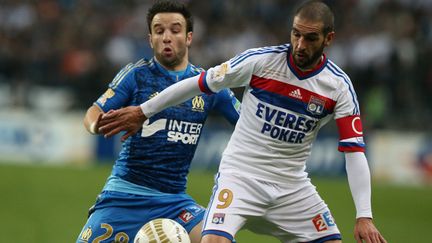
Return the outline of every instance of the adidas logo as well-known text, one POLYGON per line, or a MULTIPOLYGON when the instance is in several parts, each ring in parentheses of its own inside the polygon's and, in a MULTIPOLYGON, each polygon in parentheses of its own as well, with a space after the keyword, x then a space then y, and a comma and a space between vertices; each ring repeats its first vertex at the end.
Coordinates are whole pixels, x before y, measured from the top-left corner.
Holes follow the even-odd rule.
POLYGON ((289 96, 291 96, 298 99, 302 99, 302 95, 301 94, 300 89, 296 89, 289 93, 289 96))

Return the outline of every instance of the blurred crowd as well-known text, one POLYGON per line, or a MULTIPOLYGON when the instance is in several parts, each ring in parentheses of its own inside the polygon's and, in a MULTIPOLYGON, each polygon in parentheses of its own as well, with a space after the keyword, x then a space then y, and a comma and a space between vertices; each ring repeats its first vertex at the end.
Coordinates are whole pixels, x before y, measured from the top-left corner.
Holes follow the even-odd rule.
MULTIPOLYGON (((1 0, 0 5, 0 109, 9 108, 42 109, 59 111, 84 110, 102 94, 113 77, 125 64, 153 56, 148 43, 148 31, 145 14, 153 1, 125 0, 1 0)), ((371 129, 398 129, 419 131, 432 129, 432 0, 346 0, 342 1, 326 1, 335 12, 336 38, 331 47, 325 53, 350 75, 360 100, 365 126, 371 129)), ((286 43, 289 39, 293 10, 299 2, 290 0, 206 0, 185 0, 194 14, 194 39, 190 52, 191 62, 206 68, 220 63, 249 48, 286 43)))

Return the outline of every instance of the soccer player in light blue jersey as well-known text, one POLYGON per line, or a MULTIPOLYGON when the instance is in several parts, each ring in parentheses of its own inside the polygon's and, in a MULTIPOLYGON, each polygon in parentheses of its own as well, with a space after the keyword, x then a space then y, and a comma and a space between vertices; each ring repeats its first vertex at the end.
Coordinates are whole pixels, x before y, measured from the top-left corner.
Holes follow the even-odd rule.
MULTIPOLYGON (((199 242, 203 218, 205 209, 194 201, 185 191, 190 164, 197 146, 204 123, 210 110, 218 110, 230 123, 235 124, 239 117, 240 103, 229 89, 224 89, 215 95, 197 95, 179 105, 166 110, 153 117, 143 124, 139 131, 123 141, 121 152, 103 189, 89 213, 89 217, 76 242, 132 242, 139 229, 150 220, 157 218, 170 218, 180 223, 189 233, 192 242, 199 242)), ((134 64, 129 64, 120 71, 109 85, 108 89, 88 110, 84 119, 84 125, 90 133, 97 134, 98 124, 103 114, 125 106, 138 105, 154 97, 161 91, 180 80, 197 75, 204 71, 188 62, 188 49, 192 41, 193 21, 190 13, 184 4, 172 1, 159 1, 150 8, 147 15, 150 43, 154 51, 154 57, 149 60, 143 59, 134 64)))

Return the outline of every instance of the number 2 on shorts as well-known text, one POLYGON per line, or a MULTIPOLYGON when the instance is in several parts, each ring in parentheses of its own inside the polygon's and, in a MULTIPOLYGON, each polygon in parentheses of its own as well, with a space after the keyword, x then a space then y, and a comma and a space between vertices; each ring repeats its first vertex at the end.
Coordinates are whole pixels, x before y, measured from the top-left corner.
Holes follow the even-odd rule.
POLYGON ((228 207, 229 207, 232 202, 233 198, 233 194, 231 190, 227 189, 224 189, 220 191, 218 197, 219 202, 221 202, 221 204, 218 204, 217 207, 219 209, 224 209, 228 207))

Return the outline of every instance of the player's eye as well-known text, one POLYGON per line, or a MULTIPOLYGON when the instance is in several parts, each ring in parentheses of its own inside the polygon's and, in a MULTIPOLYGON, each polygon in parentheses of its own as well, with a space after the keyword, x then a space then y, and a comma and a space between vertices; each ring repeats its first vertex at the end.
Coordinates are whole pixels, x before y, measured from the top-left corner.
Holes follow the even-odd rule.
POLYGON ((159 34, 163 34, 164 30, 159 28, 157 29, 155 29, 155 33, 161 35, 159 34))
POLYGON ((311 42, 317 41, 319 38, 316 36, 305 36, 305 40, 311 42))
POLYGON ((301 35, 300 34, 298 31, 292 30, 292 35, 297 38, 300 38, 301 35))
POLYGON ((173 28, 171 31, 174 33, 180 33, 181 31, 181 29, 179 28, 173 28))

